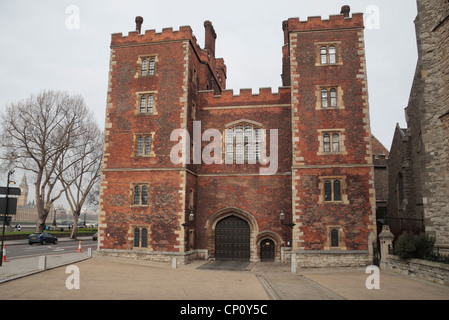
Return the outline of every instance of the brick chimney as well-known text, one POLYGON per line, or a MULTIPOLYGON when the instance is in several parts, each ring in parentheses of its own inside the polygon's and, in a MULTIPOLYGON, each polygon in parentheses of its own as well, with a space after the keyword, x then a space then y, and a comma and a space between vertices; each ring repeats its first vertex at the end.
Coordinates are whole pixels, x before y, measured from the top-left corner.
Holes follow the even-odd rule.
POLYGON ((350 14, 350 7, 349 5, 345 5, 343 6, 342 6, 340 14, 343 14, 345 18, 348 18, 350 14))
POLYGON ((211 56, 215 56, 215 44, 217 36, 215 32, 214 28, 211 22, 210 21, 206 21, 204 22, 205 32, 205 50, 208 51, 211 56))
POLYGON ((141 32, 141 28, 143 21, 143 17, 139 16, 138 15, 135 19, 136 25, 136 32, 137 30, 140 35, 141 32))

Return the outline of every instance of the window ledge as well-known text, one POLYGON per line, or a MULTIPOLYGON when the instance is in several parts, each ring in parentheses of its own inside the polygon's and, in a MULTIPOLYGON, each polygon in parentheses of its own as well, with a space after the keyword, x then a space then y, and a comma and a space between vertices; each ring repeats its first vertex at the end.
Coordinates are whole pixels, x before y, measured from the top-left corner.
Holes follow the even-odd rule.
POLYGON ((318 67, 325 67, 340 66, 344 64, 341 62, 338 63, 332 64, 324 64, 316 63, 315 66, 318 67))

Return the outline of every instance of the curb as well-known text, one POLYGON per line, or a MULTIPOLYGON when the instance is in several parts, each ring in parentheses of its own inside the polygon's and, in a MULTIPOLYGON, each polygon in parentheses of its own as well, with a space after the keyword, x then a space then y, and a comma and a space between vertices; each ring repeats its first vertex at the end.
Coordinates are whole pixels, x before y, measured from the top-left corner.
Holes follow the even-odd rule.
POLYGON ((262 275, 258 273, 256 273, 256 277, 259 281, 266 292, 270 298, 270 300, 282 300, 281 296, 274 290, 272 286, 266 278, 262 275))
POLYGON ((4 279, 0 279, 0 284, 4 283, 18 279, 46 271, 75 263, 89 259, 90 259, 94 256, 90 257, 87 255, 83 255, 85 256, 69 261, 62 262, 51 266, 47 266, 46 268, 42 270, 38 269, 38 264, 36 264, 36 269, 25 273, 13 275, 9 277, 4 279))

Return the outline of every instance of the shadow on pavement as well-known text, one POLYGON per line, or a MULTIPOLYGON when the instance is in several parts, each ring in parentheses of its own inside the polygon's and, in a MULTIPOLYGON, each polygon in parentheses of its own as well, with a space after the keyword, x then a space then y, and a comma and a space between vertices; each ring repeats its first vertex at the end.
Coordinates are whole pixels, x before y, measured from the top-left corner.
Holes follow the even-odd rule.
POLYGON ((197 269, 212 270, 218 270, 223 271, 221 270, 234 271, 250 271, 254 265, 255 264, 248 261, 211 261, 207 263, 197 268, 197 269))

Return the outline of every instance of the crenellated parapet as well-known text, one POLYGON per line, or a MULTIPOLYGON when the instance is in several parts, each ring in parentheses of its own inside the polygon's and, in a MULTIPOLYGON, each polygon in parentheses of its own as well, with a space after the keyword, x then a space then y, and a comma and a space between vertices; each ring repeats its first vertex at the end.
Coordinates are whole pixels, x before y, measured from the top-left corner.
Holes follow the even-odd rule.
POLYGON ((240 94, 235 94, 233 90, 222 90, 221 95, 217 95, 212 91, 199 91, 201 106, 204 107, 238 106, 242 105, 251 106, 286 105, 284 106, 290 105, 291 95, 290 87, 280 87, 277 92, 273 92, 271 88, 260 88, 258 93, 253 93, 252 89, 240 89, 240 94))
POLYGON ((121 33, 116 33, 112 34, 111 41, 111 46, 119 46, 135 44, 144 44, 148 43, 169 41, 182 40, 190 40, 197 48, 201 48, 200 47, 196 39, 190 26, 182 26, 177 30, 173 30, 173 28, 163 28, 161 32, 157 32, 154 29, 150 30, 146 30, 142 35, 138 30, 129 32, 127 36, 125 36, 121 33))
POLYGON ((342 8, 342 13, 338 15, 330 15, 328 19, 323 19, 319 16, 308 17, 307 21, 302 21, 298 18, 290 18, 283 22, 283 28, 284 32, 289 31, 287 32, 297 31, 295 32, 304 31, 310 31, 329 30, 334 29, 357 28, 363 28, 364 26, 363 13, 353 13, 351 18, 349 14, 348 8, 342 8))

